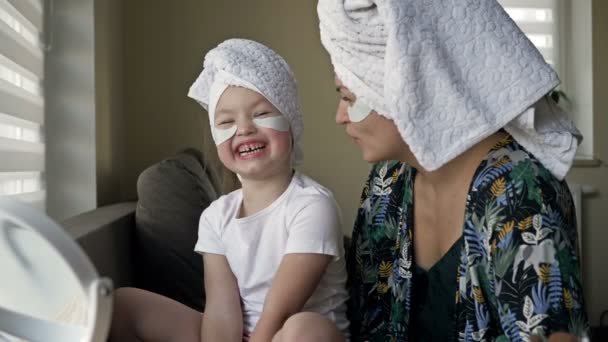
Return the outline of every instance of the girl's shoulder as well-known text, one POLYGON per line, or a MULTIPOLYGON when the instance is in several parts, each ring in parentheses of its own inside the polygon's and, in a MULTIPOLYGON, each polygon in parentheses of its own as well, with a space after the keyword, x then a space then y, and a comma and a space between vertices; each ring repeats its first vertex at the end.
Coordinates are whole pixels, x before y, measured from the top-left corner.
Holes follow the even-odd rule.
POLYGON ((290 208, 290 212, 295 214, 304 210, 310 211, 316 208, 326 208, 335 211, 340 211, 339 207, 332 191, 307 175, 297 172, 294 176, 293 185, 291 188, 291 192, 285 204, 285 208, 290 208))
POLYGON ((333 200, 334 196, 332 191, 318 182, 312 178, 300 172, 295 172, 293 181, 294 185, 292 190, 292 194, 291 198, 302 198, 310 200, 325 200, 329 199, 333 200))
POLYGON ((238 189, 226 194, 221 196, 209 204, 209 206, 203 210, 201 216, 211 222, 215 221, 219 218, 232 217, 235 212, 239 209, 240 204, 242 200, 242 189, 238 189))

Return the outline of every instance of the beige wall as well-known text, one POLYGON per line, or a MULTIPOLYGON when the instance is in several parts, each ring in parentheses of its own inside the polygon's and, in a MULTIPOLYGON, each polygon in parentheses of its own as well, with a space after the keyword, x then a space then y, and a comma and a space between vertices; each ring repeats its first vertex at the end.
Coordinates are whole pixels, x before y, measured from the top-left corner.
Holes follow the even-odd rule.
POLYGON ((95 75, 96 103, 96 139, 97 161, 96 173, 97 181, 97 200, 98 206, 119 202, 123 199, 122 182, 121 178, 125 170, 124 165, 125 145, 124 128, 123 91, 123 78, 122 19, 123 7, 120 0, 97 0, 95 4, 95 75))
MULTIPOLYGON (((194 102, 186 98, 187 89, 201 69, 204 53, 224 39, 231 37, 249 37, 268 44, 286 58, 293 68, 299 82, 305 115, 306 130, 304 139, 305 163, 301 169, 334 191, 343 211, 345 232, 349 232, 368 165, 360 160, 360 153, 332 120, 337 101, 328 58, 319 43, 315 1, 262 0, 258 1, 215 1, 185 0, 172 2, 156 0, 131 0, 124 2, 123 41, 124 65, 113 54, 105 57, 113 61, 115 70, 124 70, 123 99, 111 86, 120 86, 119 76, 107 79, 105 85, 110 104, 123 102, 125 141, 124 149, 112 141, 121 107, 106 107, 100 136, 102 165, 98 169, 104 183, 116 188, 115 170, 120 169, 118 153, 125 152, 125 168, 121 170, 123 197, 135 197, 135 178, 144 168, 186 146, 201 146, 207 133, 202 124, 207 115, 194 102)), ((585 200, 584 235, 585 288, 592 322, 596 324, 601 310, 608 309, 608 273, 605 261, 608 242, 608 169, 605 164, 599 167, 574 169, 568 177, 569 181, 593 185, 599 192, 585 200)), ((600 160, 608 160, 608 136, 603 132, 608 126, 608 68, 603 62, 608 60, 608 1, 593 0, 593 11, 595 144, 596 154, 600 160)), ((111 191, 99 196, 109 200, 111 191)), ((110 34, 120 36, 113 28, 110 34)))

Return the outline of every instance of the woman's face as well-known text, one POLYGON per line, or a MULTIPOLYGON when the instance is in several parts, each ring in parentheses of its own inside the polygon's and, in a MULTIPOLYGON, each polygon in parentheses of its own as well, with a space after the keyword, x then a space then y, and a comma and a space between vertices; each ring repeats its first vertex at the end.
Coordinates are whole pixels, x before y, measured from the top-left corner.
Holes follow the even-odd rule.
POLYGON ((354 104, 356 100, 356 96, 347 88, 342 83, 340 79, 336 76, 335 81, 336 89, 340 95, 340 100, 336 115, 336 123, 345 126, 345 131, 360 148, 363 155, 363 159, 369 162, 376 162, 386 160, 403 160, 405 155, 411 155, 408 147, 401 137, 393 121, 384 117, 373 111, 364 119, 358 122, 353 122, 349 119, 348 108, 354 104))

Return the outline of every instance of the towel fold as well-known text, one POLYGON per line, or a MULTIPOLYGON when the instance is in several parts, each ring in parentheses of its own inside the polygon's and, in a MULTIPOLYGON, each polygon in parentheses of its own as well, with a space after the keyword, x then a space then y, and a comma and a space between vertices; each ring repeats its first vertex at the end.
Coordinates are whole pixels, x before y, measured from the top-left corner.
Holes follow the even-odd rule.
POLYGON ((220 84, 243 87, 254 91, 262 95, 279 110, 284 117, 289 121, 294 144, 292 155, 292 163, 297 165, 302 161, 303 155, 300 144, 300 140, 303 133, 303 119, 297 89, 296 81, 290 68, 284 59, 271 49, 260 43, 245 39, 230 39, 223 42, 206 54, 204 61, 203 70, 189 89, 188 96, 200 103, 209 113, 209 117, 211 128, 214 124, 214 110, 216 103, 210 103, 218 100, 220 94, 210 99, 210 94, 214 84, 220 84))
POLYGON ((359 99, 382 115, 394 121, 403 139, 408 145, 422 167, 429 171, 437 169, 503 127, 558 178, 563 179, 570 167, 582 136, 564 112, 544 96, 560 83, 555 72, 525 35, 516 25, 496 0, 319 0, 317 9, 320 20, 321 41, 329 53, 337 76, 359 99))

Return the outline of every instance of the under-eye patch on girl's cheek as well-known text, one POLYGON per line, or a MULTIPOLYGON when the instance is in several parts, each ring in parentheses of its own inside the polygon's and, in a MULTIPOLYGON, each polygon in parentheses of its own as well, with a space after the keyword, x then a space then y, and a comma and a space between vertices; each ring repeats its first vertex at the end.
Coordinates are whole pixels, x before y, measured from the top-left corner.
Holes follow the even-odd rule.
POLYGON ((358 122, 362 121, 367 117, 368 117, 372 110, 372 109, 365 104, 361 101, 357 100, 352 105, 347 108, 347 112, 349 117, 350 122, 358 122))
POLYGON ((236 124, 234 124, 230 127, 225 129, 221 129, 216 127, 212 127, 211 130, 213 139, 216 145, 216 146, 228 140, 234 136, 237 130, 237 128, 236 124))
MULTIPOLYGON (((279 131, 284 132, 288 132, 290 127, 288 121, 283 115, 279 115, 260 118, 253 118, 253 121, 256 126, 261 127, 270 128, 279 131)), ((231 127, 223 129, 222 128, 214 127, 213 126, 211 130, 213 139, 216 145, 219 145, 233 137, 236 133, 238 129, 237 125, 233 124, 231 127)))
POLYGON ((253 121, 257 126, 261 127, 270 128, 278 131, 285 132, 289 131, 289 123, 287 119, 282 115, 274 115, 276 116, 271 116, 260 118, 254 118, 253 121))

